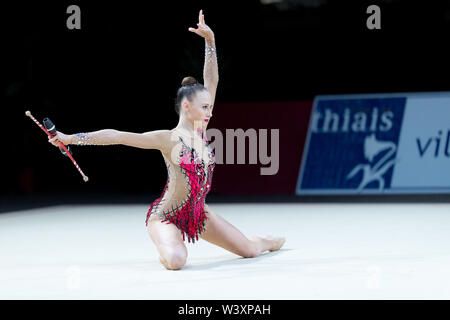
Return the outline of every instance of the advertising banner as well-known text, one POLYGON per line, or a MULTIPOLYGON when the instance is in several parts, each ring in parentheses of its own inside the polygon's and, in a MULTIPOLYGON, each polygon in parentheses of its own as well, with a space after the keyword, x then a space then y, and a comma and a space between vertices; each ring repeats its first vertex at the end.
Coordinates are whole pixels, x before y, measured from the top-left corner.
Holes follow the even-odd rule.
POLYGON ((436 92, 434 93, 408 93, 318 96, 314 100, 296 191, 296 195, 318 194, 436 193, 450 193, 450 92, 436 92))
POLYGON ((308 101, 236 102, 225 102, 217 103, 211 122, 207 132, 211 147, 215 147, 216 167, 214 171, 213 195, 256 195, 267 194, 292 195, 296 187, 299 166, 304 148, 313 101, 308 101), (222 147, 217 144, 221 136, 222 147))

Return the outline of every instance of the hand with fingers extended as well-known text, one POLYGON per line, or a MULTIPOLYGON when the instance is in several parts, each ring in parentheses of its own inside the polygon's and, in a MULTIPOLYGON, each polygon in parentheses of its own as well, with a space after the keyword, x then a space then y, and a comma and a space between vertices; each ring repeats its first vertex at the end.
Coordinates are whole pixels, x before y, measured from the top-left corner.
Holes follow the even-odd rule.
POLYGON ((61 132, 57 131, 57 133, 54 137, 50 138, 49 136, 49 143, 53 144, 54 146, 58 147, 60 146, 60 142, 64 144, 64 145, 68 145, 71 144, 73 135, 68 135, 64 134, 61 132))
POLYGON ((200 10, 199 15, 199 23, 197 23, 197 28, 189 28, 188 30, 197 34, 202 37, 206 40, 214 40, 214 34, 210 27, 206 25, 204 17, 203 12, 204 11, 200 10))

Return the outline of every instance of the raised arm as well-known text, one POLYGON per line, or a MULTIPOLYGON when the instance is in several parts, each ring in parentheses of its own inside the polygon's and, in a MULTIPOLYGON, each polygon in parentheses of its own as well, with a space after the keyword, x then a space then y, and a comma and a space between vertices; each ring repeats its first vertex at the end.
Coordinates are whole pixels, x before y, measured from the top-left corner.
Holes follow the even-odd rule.
POLYGON ((157 130, 144 133, 135 133, 120 131, 113 129, 104 129, 102 130, 84 133, 80 133, 68 135, 58 132, 56 136, 50 139, 49 142, 58 147, 60 141, 65 145, 71 144, 76 145, 122 145, 146 149, 155 149, 162 150, 167 146, 170 139, 170 130, 157 130))
POLYGON ((204 83, 212 98, 213 104, 215 99, 216 92, 219 79, 218 67, 216 50, 215 39, 214 34, 210 27, 206 25, 203 13, 200 9, 199 18, 199 23, 197 24, 198 28, 189 28, 189 31, 193 32, 199 35, 205 39, 205 57, 203 73, 204 83))

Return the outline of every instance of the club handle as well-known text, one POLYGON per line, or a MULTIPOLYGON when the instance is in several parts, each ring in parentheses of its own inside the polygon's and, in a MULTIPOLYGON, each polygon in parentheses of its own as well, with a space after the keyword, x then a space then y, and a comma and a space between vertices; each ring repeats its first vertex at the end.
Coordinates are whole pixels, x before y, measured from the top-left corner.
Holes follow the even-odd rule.
MULTIPOLYGON (((51 135, 54 136, 57 134, 56 128, 53 122, 48 118, 44 118, 43 121, 44 126, 51 135)), ((63 155, 68 156, 66 152, 63 148, 59 147, 59 149, 63 155)), ((66 146, 67 149, 72 156, 72 152, 69 146, 66 146)))

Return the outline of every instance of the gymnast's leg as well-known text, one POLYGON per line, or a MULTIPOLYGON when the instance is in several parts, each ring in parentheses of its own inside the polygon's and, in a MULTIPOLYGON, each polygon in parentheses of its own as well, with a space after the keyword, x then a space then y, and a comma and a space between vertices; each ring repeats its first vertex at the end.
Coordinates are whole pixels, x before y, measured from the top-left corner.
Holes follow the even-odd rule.
POLYGON ((239 230, 213 211, 205 203, 205 211, 208 218, 206 224, 205 229, 200 236, 203 239, 207 241, 245 258, 250 258, 259 256, 262 253, 266 251, 275 251, 280 249, 285 242, 285 238, 261 237, 254 237, 248 238, 243 235, 239 230))
POLYGON ((154 219, 150 218, 148 222, 147 229, 152 240, 156 246, 160 256, 160 261, 168 270, 179 270, 185 265, 187 257, 187 248, 183 241, 181 231, 173 224, 168 224, 158 219, 154 219))

